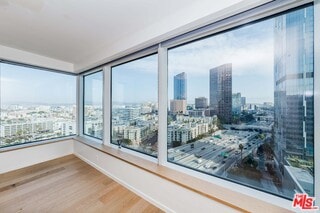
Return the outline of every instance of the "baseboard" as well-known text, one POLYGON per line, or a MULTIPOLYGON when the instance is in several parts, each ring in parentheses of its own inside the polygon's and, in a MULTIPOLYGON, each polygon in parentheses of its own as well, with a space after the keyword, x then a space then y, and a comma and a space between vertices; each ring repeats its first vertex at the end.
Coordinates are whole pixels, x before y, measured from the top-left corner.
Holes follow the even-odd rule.
POLYGON ((74 153, 75 157, 76 156, 96 169, 105 175, 109 177, 120 184, 141 197, 157 207, 166 212, 176 212, 174 211, 161 203, 160 203, 151 197, 147 195, 141 191, 125 182, 115 176, 104 169, 102 168, 98 165, 92 162, 78 153, 74 153))

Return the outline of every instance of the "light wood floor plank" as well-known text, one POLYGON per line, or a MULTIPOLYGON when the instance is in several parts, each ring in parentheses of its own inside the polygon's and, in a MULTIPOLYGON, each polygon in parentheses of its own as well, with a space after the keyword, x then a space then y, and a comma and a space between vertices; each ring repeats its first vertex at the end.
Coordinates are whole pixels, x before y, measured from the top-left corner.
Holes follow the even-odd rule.
POLYGON ((0 175, 0 213, 23 212, 116 212, 163 212, 127 189, 106 176, 76 157, 71 155, 15 171, 0 175))

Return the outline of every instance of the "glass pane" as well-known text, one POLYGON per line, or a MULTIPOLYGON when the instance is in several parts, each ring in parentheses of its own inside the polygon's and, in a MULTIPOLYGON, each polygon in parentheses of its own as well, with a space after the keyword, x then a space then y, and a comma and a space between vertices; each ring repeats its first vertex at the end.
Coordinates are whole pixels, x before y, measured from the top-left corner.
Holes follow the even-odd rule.
POLYGON ((152 55, 150 56, 135 60, 112 68, 112 143, 150 155, 157 156, 158 122, 158 89, 157 55, 152 55))
POLYGON ((280 16, 245 26, 168 50, 168 95, 170 108, 168 112, 168 161, 205 173, 243 184, 287 198, 292 199, 295 192, 305 192, 312 196, 314 195, 314 146, 313 45, 313 7, 309 6, 280 16))
POLYGON ((46 71, 20 66, 1 63, 1 81, 0 86, 1 96, 0 147, 13 145, 73 135, 76 133, 76 77, 69 75, 46 71))
POLYGON ((90 136, 100 139, 104 138, 103 137, 103 72, 102 71, 84 76, 84 134, 90 136))

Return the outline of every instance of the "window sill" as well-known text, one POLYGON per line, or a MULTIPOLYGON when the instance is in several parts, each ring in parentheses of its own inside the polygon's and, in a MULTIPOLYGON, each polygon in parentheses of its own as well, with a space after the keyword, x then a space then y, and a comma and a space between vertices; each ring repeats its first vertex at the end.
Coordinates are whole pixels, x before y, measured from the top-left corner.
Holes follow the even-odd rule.
POLYGON ((251 196, 237 192, 211 182, 203 180, 173 169, 141 158, 114 148, 101 144, 92 141, 81 137, 74 137, 75 140, 118 159, 138 168, 158 176, 166 180, 174 183, 215 201, 221 203, 234 209, 235 210, 243 212, 259 212, 263 211, 278 212, 291 212, 290 209, 269 203, 256 198, 254 194, 251 196))
POLYGON ((28 148, 36 146, 44 145, 52 143, 62 142, 67 140, 74 139, 74 137, 76 136, 72 135, 70 136, 69 136, 58 138, 51 139, 39 141, 33 142, 29 142, 15 145, 9 146, 4 147, 0 148, 0 153, 12 151, 22 149, 28 148))

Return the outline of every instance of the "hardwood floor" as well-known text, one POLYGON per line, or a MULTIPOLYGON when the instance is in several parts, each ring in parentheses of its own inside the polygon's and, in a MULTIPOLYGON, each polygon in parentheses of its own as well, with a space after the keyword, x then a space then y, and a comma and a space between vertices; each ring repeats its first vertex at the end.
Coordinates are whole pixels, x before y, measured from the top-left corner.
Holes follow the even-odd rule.
POLYGON ((0 175, 0 213, 23 212, 117 212, 162 212, 162 211, 127 189, 101 173, 92 167, 73 155, 65 157, 39 164, 29 167, 0 175))

